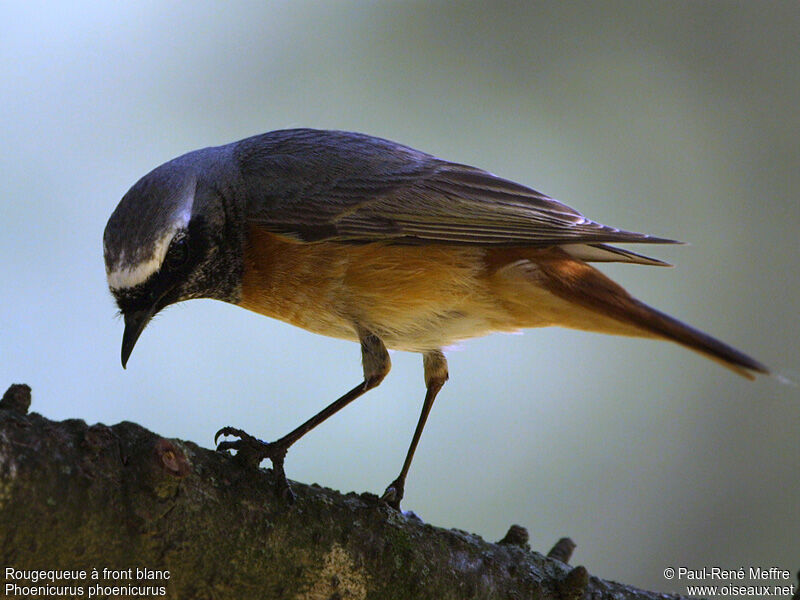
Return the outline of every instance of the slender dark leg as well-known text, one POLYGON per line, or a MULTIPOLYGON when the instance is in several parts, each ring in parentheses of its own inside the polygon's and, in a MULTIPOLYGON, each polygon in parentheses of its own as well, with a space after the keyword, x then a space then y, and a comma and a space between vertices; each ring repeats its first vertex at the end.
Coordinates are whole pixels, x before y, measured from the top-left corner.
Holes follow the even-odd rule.
POLYGON ((237 450, 237 459, 256 468, 264 458, 269 458, 272 463, 278 489, 289 499, 294 498, 285 476, 284 461, 288 448, 305 434, 367 391, 378 386, 388 373, 391 367, 389 355, 382 341, 376 336, 366 331, 359 331, 361 346, 364 381, 332 403, 327 407, 292 431, 274 442, 267 443, 252 436, 240 429, 225 426, 215 434, 215 443, 221 435, 239 436, 238 440, 220 442, 217 446, 217 451, 237 450))
POLYGON ((420 416, 409 448, 403 465, 399 475, 386 489, 382 498, 389 506, 399 510, 404 493, 405 481, 416 449, 429 414, 436 396, 448 378, 447 362, 442 352, 437 350, 425 353, 423 357, 425 378, 427 391, 420 416))

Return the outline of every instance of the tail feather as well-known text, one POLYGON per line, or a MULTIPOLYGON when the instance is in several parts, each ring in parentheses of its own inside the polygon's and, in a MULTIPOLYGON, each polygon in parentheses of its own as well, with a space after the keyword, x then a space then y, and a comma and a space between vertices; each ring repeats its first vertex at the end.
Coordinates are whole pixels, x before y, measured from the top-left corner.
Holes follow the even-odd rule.
POLYGON ((631 298, 638 314, 633 320, 638 325, 700 353, 741 375, 751 380, 755 378, 753 372, 769 374, 769 369, 763 364, 737 349, 685 323, 651 307, 638 300, 631 298))
POLYGON ((676 342, 698 352, 749 379, 754 379, 754 373, 769 374, 769 369, 763 364, 735 348, 636 299, 620 286, 586 263, 571 257, 565 251, 555 250, 548 255, 540 254, 536 259, 537 268, 546 276, 538 280, 554 294, 625 324, 641 329, 644 335, 651 335, 676 342))

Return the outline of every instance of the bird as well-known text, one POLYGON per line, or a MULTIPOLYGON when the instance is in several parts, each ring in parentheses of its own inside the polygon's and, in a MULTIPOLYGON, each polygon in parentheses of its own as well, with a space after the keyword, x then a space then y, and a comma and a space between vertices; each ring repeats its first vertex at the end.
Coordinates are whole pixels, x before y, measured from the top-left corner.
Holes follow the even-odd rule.
POLYGON ((393 141, 354 132, 302 128, 272 131, 224 145, 192 151, 160 165, 133 184, 110 216, 102 238, 108 286, 125 322, 120 358, 124 369, 141 333, 156 313, 175 303, 197 298, 217 299, 316 333, 360 343, 363 381, 285 436, 268 443, 232 425, 219 429, 214 439, 218 449, 254 466, 270 458, 277 487, 290 500, 293 496, 283 465, 288 450, 303 435, 383 381, 392 366, 388 349, 422 353, 425 393, 421 413, 399 474, 388 486, 380 499, 399 510, 409 469, 434 401, 450 375, 444 350, 470 338, 537 327, 557 326, 602 333, 673 341, 714 360, 744 377, 770 373, 767 367, 746 354, 638 300, 590 264, 608 262, 661 266, 668 264, 613 244, 673 244, 673 240, 602 225, 543 193, 475 167, 448 161, 393 141))

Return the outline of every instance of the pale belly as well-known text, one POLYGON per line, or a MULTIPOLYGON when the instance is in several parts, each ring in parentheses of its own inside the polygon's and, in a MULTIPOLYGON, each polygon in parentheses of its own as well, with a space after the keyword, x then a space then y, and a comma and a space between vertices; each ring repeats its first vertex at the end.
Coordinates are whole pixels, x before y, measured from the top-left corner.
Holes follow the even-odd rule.
POLYGON ((479 315, 472 315, 451 311, 445 311, 439 314, 430 314, 413 322, 399 323, 395 320, 385 320, 380 318, 355 320, 335 312, 324 314, 318 312, 314 319, 290 319, 278 318, 312 332, 336 338, 358 341, 355 324, 373 333, 381 339, 387 348, 404 351, 421 352, 449 347, 471 338, 483 336, 506 329, 499 329, 479 315))

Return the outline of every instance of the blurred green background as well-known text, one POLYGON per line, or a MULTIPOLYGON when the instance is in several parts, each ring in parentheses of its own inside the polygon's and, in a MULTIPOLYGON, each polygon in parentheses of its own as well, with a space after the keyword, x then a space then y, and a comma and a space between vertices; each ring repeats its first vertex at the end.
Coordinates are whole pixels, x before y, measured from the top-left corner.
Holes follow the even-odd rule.
MULTIPOLYGON (((118 364, 122 327, 105 284, 101 240, 104 224, 121 196, 142 174, 178 154, 273 129, 298 126, 355 130, 399 141, 445 158, 479 166, 552 195, 602 223, 691 242, 690 246, 645 249, 677 266, 675 270, 617 265, 602 268, 640 298, 741 348, 795 381, 800 380, 798 229, 800 222, 800 5, 795 2, 367 2, 231 3, 3 3, 0 7, 0 228, 0 386, 23 381, 34 387, 33 409, 53 419, 76 417, 110 424, 130 419, 167 436, 190 439, 208 447, 218 426, 236 424, 267 440, 282 435, 360 380, 359 348, 353 343, 323 338, 221 303, 195 300, 167 311, 144 332, 125 372, 118 364)), ((475 531, 491 541, 501 538, 511 522, 529 527, 533 549, 544 552, 564 534, 579 544, 573 560, 600 576, 658 590, 685 592, 684 584, 663 579, 664 567, 778 567, 796 571, 800 533, 800 392, 769 377, 751 383, 676 345, 552 329, 472 340, 449 354, 451 379, 436 402, 410 474, 404 506, 433 524, 475 531)), ((289 477, 341 489, 380 492, 397 473, 414 428, 424 392, 420 356, 395 352, 393 371, 382 386, 303 439, 288 455, 289 477)))

